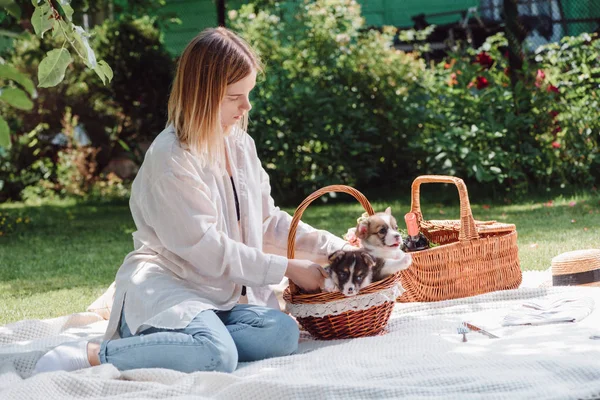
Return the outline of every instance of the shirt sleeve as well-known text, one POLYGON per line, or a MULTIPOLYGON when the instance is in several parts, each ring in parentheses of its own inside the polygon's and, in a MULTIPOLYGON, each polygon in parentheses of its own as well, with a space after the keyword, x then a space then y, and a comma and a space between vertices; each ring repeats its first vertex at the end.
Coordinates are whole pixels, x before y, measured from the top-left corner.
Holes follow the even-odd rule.
POLYGON ((287 258, 277 255, 264 253, 260 250, 236 241, 217 229, 218 219, 223 213, 207 194, 208 190, 203 182, 193 175, 168 172, 158 178, 152 185, 145 198, 146 211, 144 216, 165 248, 188 263, 202 275, 215 278, 225 277, 238 284, 259 286, 279 283, 284 276, 287 266, 287 258))
MULTIPOLYGON (((274 205, 274 201, 271 195, 271 189, 268 175, 262 166, 260 167, 261 179, 261 186, 263 210, 263 250, 268 253, 283 255, 287 256, 287 244, 292 218, 287 212, 281 210, 274 205)), ((338 250, 350 245, 342 239, 324 230, 318 230, 305 223, 300 220, 296 233, 294 258, 299 259, 306 259, 322 265, 328 264, 328 255, 338 250)))

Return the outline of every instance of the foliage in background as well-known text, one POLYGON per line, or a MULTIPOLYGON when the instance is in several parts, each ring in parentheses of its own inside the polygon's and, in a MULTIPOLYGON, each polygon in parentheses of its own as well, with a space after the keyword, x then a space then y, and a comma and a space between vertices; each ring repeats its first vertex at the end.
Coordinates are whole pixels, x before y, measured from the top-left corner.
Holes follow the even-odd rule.
POLYGON ((597 97, 599 73, 598 41, 586 40, 579 38, 564 38, 562 43, 541 47, 535 60, 525 60, 520 80, 511 88, 505 49, 507 44, 502 34, 492 37, 479 49, 462 49, 451 54, 445 62, 434 66, 437 83, 427 106, 429 112, 423 135, 423 145, 430 151, 424 163, 430 171, 470 178, 494 188, 500 188, 520 194, 543 187, 571 184, 590 185, 598 175, 589 168, 598 161, 599 113, 597 97), (579 43, 588 52, 577 56, 567 43, 579 43), (562 55, 553 50, 561 47, 562 55))
MULTIPOLYGON (((30 112, 18 112, 0 105, 2 112, 15 128, 15 145, 12 150, 0 152, 0 182, 4 182, 4 189, 0 191, 0 201, 10 198, 18 199, 22 190, 38 181, 44 184, 27 190, 27 194, 37 193, 41 196, 53 191, 47 187, 54 187, 56 194, 65 195, 64 185, 52 186, 47 183, 59 183, 59 174, 70 170, 74 174, 80 174, 74 160, 63 151, 65 130, 64 122, 66 110, 76 117, 76 135, 71 139, 82 147, 91 146, 88 155, 80 160, 93 157, 96 165, 89 181, 94 181, 110 160, 119 155, 139 159, 144 155, 139 147, 152 139, 153 135, 164 127, 166 112, 166 101, 173 72, 173 62, 162 44, 160 33, 153 18, 143 17, 138 19, 123 18, 118 21, 107 21, 93 30, 91 45, 99 56, 105 59, 114 67, 115 76, 110 85, 105 86, 93 72, 74 64, 63 82, 55 87, 39 89, 33 108, 30 112), (49 168, 38 168, 41 160, 48 160, 49 168), (27 180, 21 177, 21 171, 27 171, 27 180)), ((30 72, 35 70, 47 48, 57 45, 49 39, 41 43, 35 35, 15 41, 14 50, 7 57, 10 62, 22 71, 30 72)), ((81 189, 86 191, 92 186, 85 184, 81 189)))
MULTIPOLYGON (((542 47, 534 57, 525 57, 519 81, 512 86, 505 53, 506 41, 501 35, 490 38, 480 49, 457 47, 443 62, 426 64, 420 54, 427 46, 417 46, 418 51, 406 55, 392 46, 396 30, 388 27, 381 31, 365 30, 358 3, 351 0, 322 0, 280 3, 273 0, 257 0, 230 14, 231 26, 258 49, 267 65, 267 72, 253 94, 250 130, 279 202, 294 204, 316 189, 332 183, 345 183, 365 190, 407 187, 416 175, 427 173, 453 174, 468 180, 473 188, 507 199, 543 187, 597 184, 600 176, 598 147, 600 127, 598 100, 600 52, 598 35, 584 35, 542 47)), ((145 145, 164 127, 166 101, 174 67, 162 44, 158 19, 146 17, 136 19, 123 15, 116 21, 107 21, 95 29, 89 43, 93 51, 115 68, 115 78, 110 86, 103 86, 100 79, 83 66, 71 65, 64 83, 51 90, 40 88, 31 111, 16 110, 0 103, 0 110, 16 133, 13 151, 0 150, 0 200, 71 195, 80 196, 95 191, 98 175, 112 158, 124 155, 141 163, 145 145), (56 143, 67 108, 71 109, 74 147, 69 150, 56 143)), ((43 56, 59 44, 46 34, 44 44, 35 37, 17 40, 14 52, 8 58, 18 71, 33 74, 43 56)), ((101 12, 118 12, 117 1, 73 1, 79 8, 101 12)), ((421 42, 428 32, 398 32, 403 40, 421 42)), ((140 8, 158 5, 162 0, 139 0, 140 8)), ((28 83, 10 83, 27 89, 28 83)))
POLYGON ((416 139, 419 122, 425 111, 415 99, 423 92, 420 88, 426 75, 424 63, 416 57, 396 50, 392 46, 395 29, 387 29, 383 32, 365 31, 359 5, 353 0, 320 0, 304 2, 294 16, 275 2, 266 2, 259 10, 251 4, 229 14, 234 29, 256 47, 267 66, 267 73, 253 97, 254 110, 251 115, 250 134, 255 138, 261 159, 270 175, 275 194, 280 201, 294 202, 308 193, 327 184, 340 183, 361 186, 405 178, 415 171, 414 155, 404 151, 406 144, 416 139))
POLYGON ((555 121, 556 139, 559 146, 555 146, 557 155, 563 169, 567 169, 569 173, 565 175, 565 181, 575 181, 590 180, 590 175, 596 182, 600 182, 600 38, 597 32, 593 34, 583 34, 577 37, 566 37, 558 43, 552 43, 538 48, 535 59, 542 71, 547 71, 547 79, 559 89, 561 94, 558 101, 555 121))
MULTIPOLYGON (((73 22, 74 11, 70 4, 70 0, 53 1, 49 0, 33 0, 26 3, 25 9, 35 33, 38 37, 43 38, 45 34, 52 37, 56 44, 54 48, 48 51, 38 64, 37 73, 37 86, 41 88, 54 86, 63 81, 67 67, 73 62, 69 48, 79 57, 85 66, 96 73, 104 84, 111 81, 114 73, 105 60, 98 60, 88 41, 89 36, 85 30, 73 22)), ((7 81, 6 86, 0 90, 0 100, 11 106, 21 110, 31 110, 33 105, 28 96, 36 97, 31 80, 21 72, 0 60, 0 79, 7 81)), ((0 4, 12 18, 19 20, 23 17, 23 5, 13 0, 5 0, 0 4)), ((10 130, 8 122, 0 115, 0 146, 10 147, 10 130)), ((2 30, 0 34, 7 35, 8 31, 2 30)))
MULTIPOLYGON (((598 41, 590 35, 579 38, 566 38, 559 44, 542 47, 536 59, 526 56, 518 83, 511 85, 506 39, 501 34, 492 37, 478 50, 463 45, 453 50, 444 62, 425 65, 418 52, 408 55, 391 47, 396 29, 364 30, 359 5, 353 0, 318 0, 303 2, 298 10, 284 9, 278 2, 262 1, 261 9, 249 4, 230 14, 233 28, 256 47, 267 65, 266 74, 254 97, 250 133, 257 141, 259 154, 270 175, 278 200, 293 204, 313 191, 328 184, 343 183, 363 188, 374 188, 391 184, 408 186, 416 174, 439 173, 459 176, 502 198, 511 198, 539 188, 562 185, 591 185, 599 174, 590 170, 597 164, 600 113, 598 106, 598 41)), ((404 41, 421 41, 430 31, 420 32, 398 32, 404 41)))

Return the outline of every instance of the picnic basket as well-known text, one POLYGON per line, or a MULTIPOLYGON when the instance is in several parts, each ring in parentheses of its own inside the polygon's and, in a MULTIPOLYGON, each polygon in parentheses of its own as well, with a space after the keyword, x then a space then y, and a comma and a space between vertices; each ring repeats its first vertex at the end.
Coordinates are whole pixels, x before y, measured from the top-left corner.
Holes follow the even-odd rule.
MULTIPOLYGON (((283 297, 286 302, 286 310, 314 337, 322 340, 352 338, 382 334, 384 331, 400 291, 399 282, 401 274, 397 273, 379 281, 373 283, 362 289, 358 295, 349 297, 340 292, 326 292, 313 294, 301 292, 298 287, 290 280, 289 285, 284 292, 283 297)), ((287 257, 291 260, 294 256, 296 230, 303 213, 310 203, 322 195, 331 192, 340 192, 349 194, 359 201, 369 215, 374 215, 373 208, 363 194, 351 187, 343 185, 332 185, 321 188, 310 195, 298 206, 293 216, 288 237, 288 248, 287 257)))
POLYGON ((427 175, 416 178, 412 184, 411 199, 411 212, 415 213, 422 233, 432 242, 440 245, 426 250, 411 253, 414 262, 407 270, 401 271, 401 281, 405 291, 398 301, 403 302, 424 302, 444 300, 471 296, 498 290, 513 289, 519 287, 522 277, 518 255, 516 226, 512 224, 499 223, 495 221, 477 221, 473 217, 466 186, 462 179, 450 176, 427 175), (420 186, 424 183, 448 183, 457 186, 460 202, 460 220, 424 220, 420 204, 420 186))

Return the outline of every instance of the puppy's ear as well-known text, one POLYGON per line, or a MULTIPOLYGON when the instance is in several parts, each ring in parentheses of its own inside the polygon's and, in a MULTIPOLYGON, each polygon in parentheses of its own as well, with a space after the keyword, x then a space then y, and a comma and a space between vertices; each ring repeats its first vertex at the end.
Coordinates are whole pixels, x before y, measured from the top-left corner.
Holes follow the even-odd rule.
POLYGON ((392 215, 391 208, 392 207, 387 207, 385 211, 386 214, 391 215, 392 215))
POLYGON ((374 259, 370 254, 366 252, 362 252, 362 254, 361 255, 365 263, 370 269, 376 265, 376 263, 374 259))
POLYGON ((356 229, 356 236, 360 239, 365 239, 368 235, 368 220, 364 220, 360 222, 359 222, 356 229))
POLYGON ((346 252, 342 250, 338 250, 328 256, 328 259, 331 265, 332 264, 340 260, 344 257, 345 253, 346 252))

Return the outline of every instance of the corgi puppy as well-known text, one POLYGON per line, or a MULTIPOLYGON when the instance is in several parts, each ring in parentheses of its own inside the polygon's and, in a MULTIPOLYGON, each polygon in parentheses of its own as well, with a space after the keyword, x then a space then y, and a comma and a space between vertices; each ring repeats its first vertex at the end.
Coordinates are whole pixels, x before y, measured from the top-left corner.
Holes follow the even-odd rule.
POLYGON ((329 255, 329 264, 325 269, 330 276, 324 280, 324 287, 321 289, 328 292, 340 291, 346 296, 353 296, 358 294, 361 289, 369 285, 373 280, 373 268, 376 264, 373 258, 364 250, 357 250, 349 251, 339 250, 329 255))
POLYGON ((412 262, 412 257, 408 254, 401 250, 403 241, 399 232, 397 223, 391 212, 391 207, 389 207, 383 212, 377 213, 371 216, 365 216, 359 219, 356 229, 356 235, 360 242, 361 247, 365 249, 370 255, 376 258, 381 258, 386 261, 381 273, 384 277, 408 268, 412 262))
POLYGON ((360 290, 372 283, 383 279, 387 277, 391 274, 389 264, 396 260, 388 260, 374 257, 364 250, 354 250, 350 251, 338 250, 329 256, 329 264, 325 269, 330 276, 324 280, 324 287, 321 289, 328 292, 340 291, 346 296, 353 296, 359 294, 360 290))

